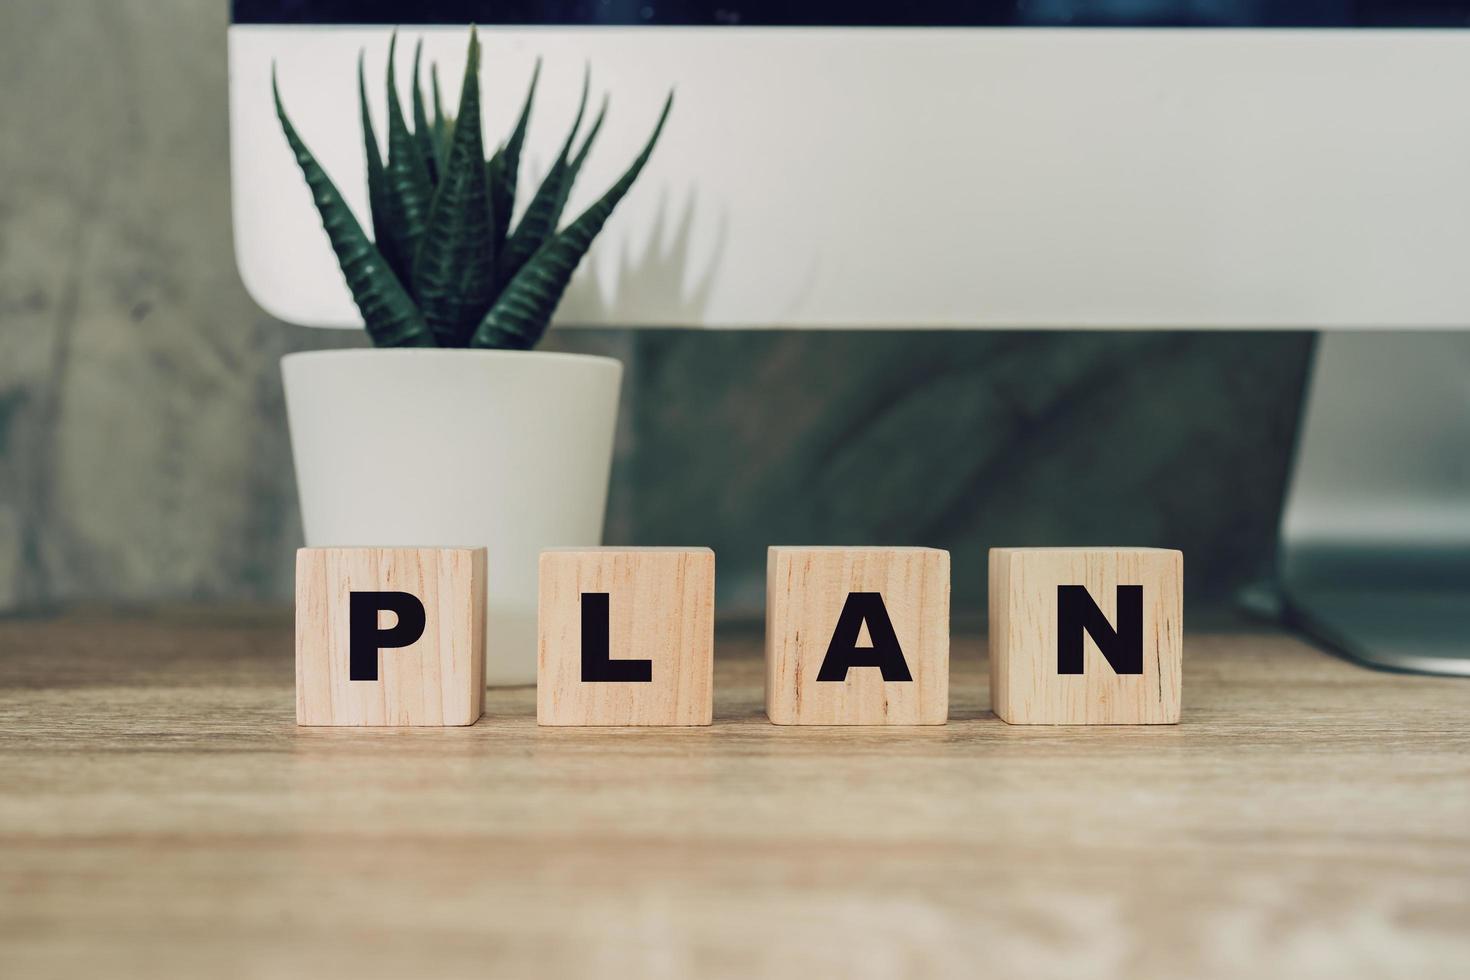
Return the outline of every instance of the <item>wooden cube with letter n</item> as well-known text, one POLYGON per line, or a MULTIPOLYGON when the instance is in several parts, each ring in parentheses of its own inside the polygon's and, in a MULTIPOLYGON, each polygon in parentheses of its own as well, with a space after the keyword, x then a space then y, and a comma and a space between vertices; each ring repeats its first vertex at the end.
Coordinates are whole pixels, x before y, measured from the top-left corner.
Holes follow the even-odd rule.
POLYGON ((595 548, 547 550, 540 554, 537 722, 545 726, 702 726, 712 722, 714 591, 715 555, 709 548, 595 548))
POLYGON ((308 726, 460 726, 473 724, 482 714, 484 691, 486 552, 485 548, 343 548, 300 548, 296 566, 296 666, 297 724, 308 726))
POLYGON ((1179 722, 1182 678, 1182 552, 1149 548, 998 548, 989 554, 990 667, 992 708, 1000 719, 1012 724, 1099 725, 1173 724, 1179 722))
POLYGON ((771 722, 786 725, 941 725, 948 720, 950 557, 947 551, 927 548, 883 547, 771 547, 768 552, 766 631, 766 707, 771 722))

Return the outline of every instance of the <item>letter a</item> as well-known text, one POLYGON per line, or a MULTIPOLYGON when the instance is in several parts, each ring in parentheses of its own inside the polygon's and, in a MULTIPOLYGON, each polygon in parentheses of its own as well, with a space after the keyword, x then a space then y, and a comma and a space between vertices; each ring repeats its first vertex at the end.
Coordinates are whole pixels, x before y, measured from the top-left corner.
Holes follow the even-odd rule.
POLYGON ((847 597, 816 680, 844 682, 851 667, 879 667, 884 681, 912 682, 912 677, 880 593, 876 592, 851 592, 847 597), (865 622, 873 645, 861 648, 856 645, 865 622))

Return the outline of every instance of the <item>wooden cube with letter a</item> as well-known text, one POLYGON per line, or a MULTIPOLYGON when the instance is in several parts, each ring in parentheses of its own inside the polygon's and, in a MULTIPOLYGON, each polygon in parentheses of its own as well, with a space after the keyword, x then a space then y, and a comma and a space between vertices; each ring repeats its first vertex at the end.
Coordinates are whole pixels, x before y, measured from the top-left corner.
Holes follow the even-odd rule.
POLYGON ((484 688, 486 553, 485 548, 351 548, 300 548, 296 565, 296 672, 297 724, 309 726, 460 726, 473 724, 482 714, 484 688))
POLYGON ((939 725, 947 722, 949 671, 950 556, 947 551, 927 548, 773 547, 768 550, 766 644, 766 707, 771 722, 784 725, 939 725))
POLYGON ((537 722, 546 726, 701 726, 712 722, 714 590, 715 555, 709 548, 595 548, 546 550, 540 555, 537 722))
POLYGON ((1173 724, 1179 722, 1182 678, 1182 552, 1148 548, 1002 548, 989 551, 989 590, 991 701, 996 715, 1010 724, 1107 725, 1173 724))

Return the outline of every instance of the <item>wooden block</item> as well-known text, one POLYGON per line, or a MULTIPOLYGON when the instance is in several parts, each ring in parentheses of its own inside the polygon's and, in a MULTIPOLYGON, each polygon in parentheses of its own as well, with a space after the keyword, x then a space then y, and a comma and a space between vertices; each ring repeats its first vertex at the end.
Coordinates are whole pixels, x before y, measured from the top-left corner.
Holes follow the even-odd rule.
POLYGON ((1183 557, 1180 551, 1148 548, 999 548, 989 552, 989 595, 991 699, 995 714, 1010 724, 1173 724, 1179 722, 1182 678, 1182 623, 1183 557))
POLYGON ((459 726, 473 724, 482 714, 484 692, 486 552, 484 548, 301 548, 296 555, 296 668, 297 724, 312 726, 459 726))
POLYGON ((766 642, 766 703, 768 718, 778 725, 940 725, 948 721, 950 560, 948 551, 925 548, 771 547, 768 551, 766 642))
POLYGON ((546 550, 541 554, 539 581, 537 722, 546 726, 708 726, 712 720, 712 694, 715 555, 709 548, 595 548, 546 550))

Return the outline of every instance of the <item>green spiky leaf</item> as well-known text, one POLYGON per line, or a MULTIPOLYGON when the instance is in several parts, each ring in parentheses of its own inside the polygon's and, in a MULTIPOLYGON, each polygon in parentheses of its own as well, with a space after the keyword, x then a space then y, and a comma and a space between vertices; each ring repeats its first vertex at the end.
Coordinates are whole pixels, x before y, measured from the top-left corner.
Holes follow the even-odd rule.
POLYGON ((425 320, 374 244, 369 240, 338 190, 301 139, 286 113, 272 68, 272 92, 278 117, 287 141, 307 183, 346 281, 372 340, 377 346, 435 346, 434 338, 425 320))
POLYGON ((648 142, 630 167, 608 191, 565 229, 541 247, 510 282, 476 329, 470 343, 472 347, 531 349, 543 335, 575 269, 615 208, 634 183, 650 156, 671 110, 674 95, 670 93, 648 142))
POLYGON ((565 187, 569 171, 572 148, 585 111, 590 81, 590 73, 584 73, 584 81, 578 109, 573 125, 559 153, 526 209, 513 233, 509 235, 504 248, 498 258, 498 283, 509 283, 518 273, 525 263, 555 232, 566 197, 565 187))
POLYGON ((437 157, 442 162, 447 156, 453 129, 453 118, 444 114, 437 68, 437 64, 432 64, 430 71, 435 118, 433 126, 437 147, 437 157))
POLYGON ((494 152, 486 165, 495 223, 494 234, 497 255, 503 250, 515 201, 522 150, 540 71, 541 63, 539 58, 536 63, 524 103, 516 124, 505 144, 494 152))
POLYGON ((426 168, 431 186, 436 183, 439 165, 437 140, 427 118, 421 82, 421 58, 423 43, 420 39, 415 48, 413 68, 412 99, 412 108, 414 119, 414 130, 413 134, 426 168))
POLYGON ((607 113, 608 102, 605 97, 598 114, 595 118, 580 148, 571 160, 567 169, 566 177, 562 184, 560 197, 555 210, 555 221, 559 222, 562 213, 578 176, 594 142, 601 129, 607 113))
POLYGON ((390 216, 389 229, 393 239, 393 247, 408 268, 412 268, 426 225, 433 197, 433 189, 423 157, 405 121, 399 97, 395 71, 396 32, 390 44, 387 75, 388 117, 388 158, 386 168, 386 197, 390 216))
POLYGON ((437 63, 432 63, 430 69, 432 96, 435 116, 434 123, 436 130, 442 127, 444 120, 444 116, 437 67, 437 63))
POLYGON ((481 128, 479 93, 479 43, 473 29, 454 134, 414 266, 412 290, 435 336, 443 346, 462 346, 492 301, 495 282, 492 225, 481 128))
POLYGON ((364 54, 360 53, 358 73, 360 108, 366 163, 369 199, 375 244, 398 278, 403 282, 406 265, 398 260, 388 228, 389 212, 386 197, 386 180, 383 161, 368 106, 364 62, 364 54))

